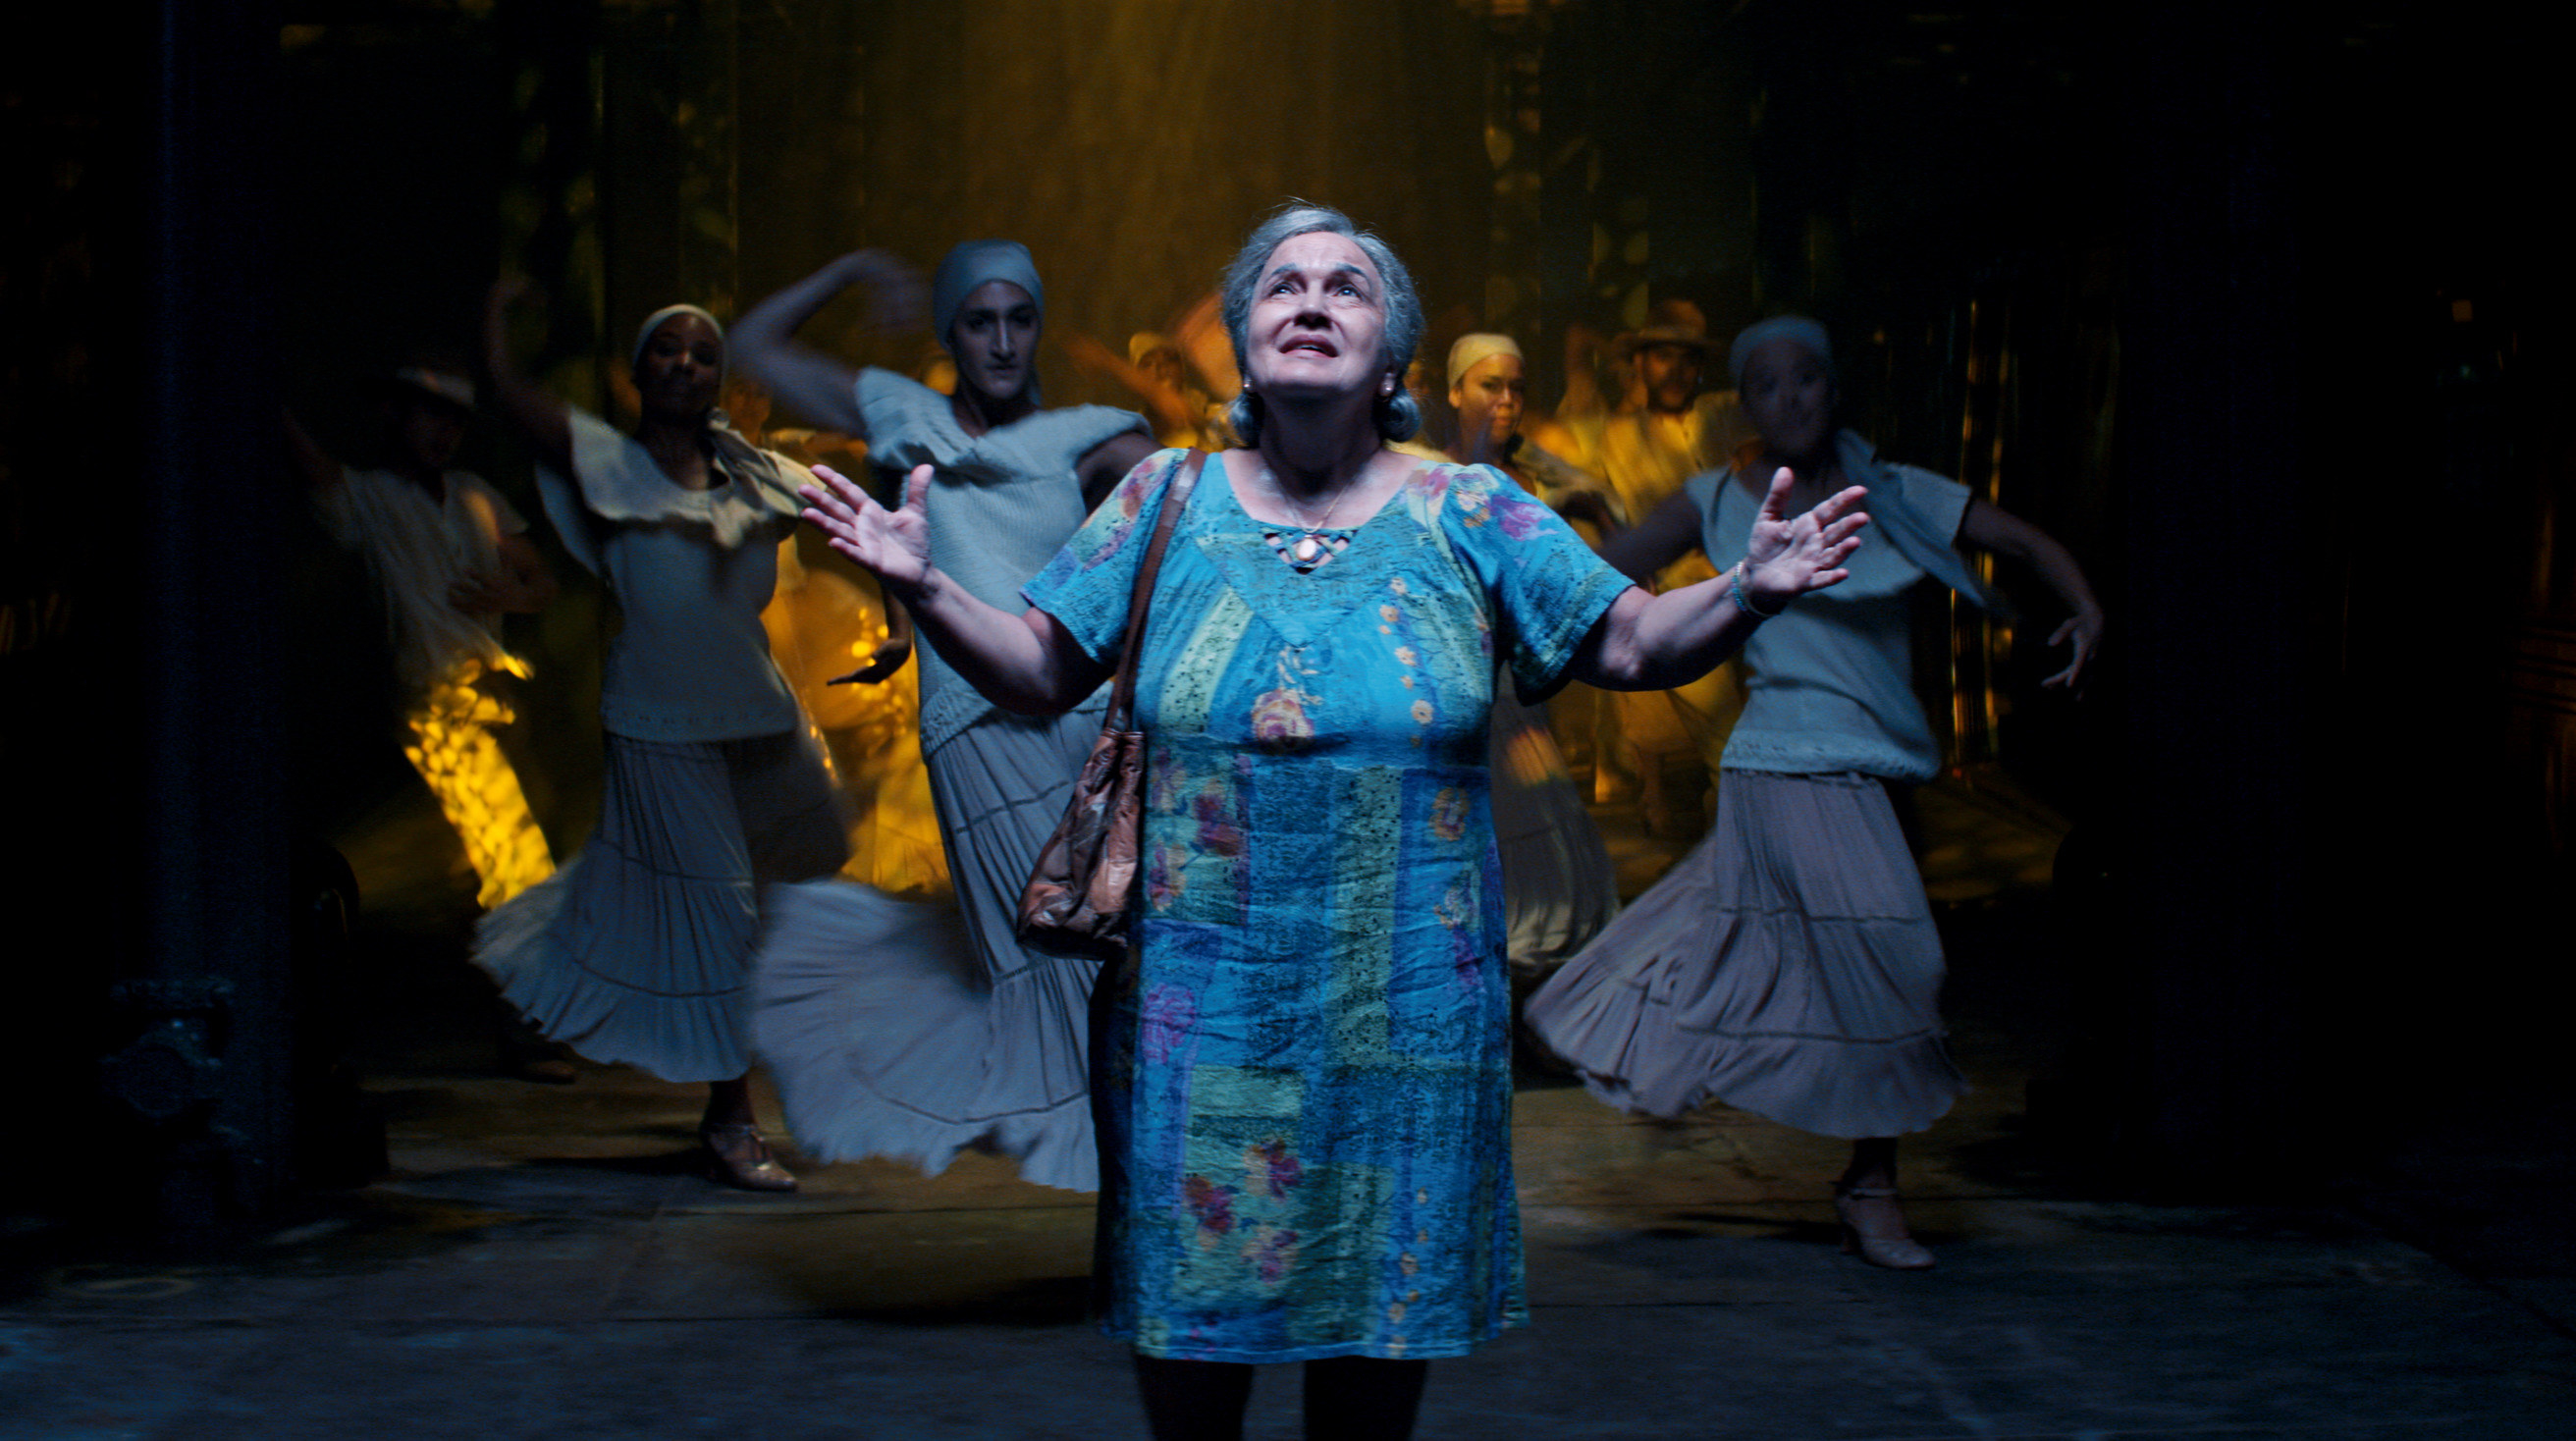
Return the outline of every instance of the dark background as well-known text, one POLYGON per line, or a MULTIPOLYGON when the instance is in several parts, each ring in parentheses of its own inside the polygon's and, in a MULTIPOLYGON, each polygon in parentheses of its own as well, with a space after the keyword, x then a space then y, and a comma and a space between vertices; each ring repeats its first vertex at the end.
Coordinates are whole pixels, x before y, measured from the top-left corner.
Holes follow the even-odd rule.
MULTIPOLYGON (((1851 0, 1316 3, 1015 0, 964 8, 782 1, 165 3, 39 12, 0 62, 0 309, 0 756, 15 989, 0 1053, 78 1163, 18 1171, 7 1204, 185 1219, 259 1216, 294 1188, 319 1104, 296 1037, 314 1024, 316 838, 388 782, 369 619, 303 532, 276 440, 282 403, 347 452, 365 444, 361 383, 406 354, 468 351, 480 291, 504 268, 531 274, 546 296, 539 368, 563 395, 598 408, 633 321, 671 298, 731 311, 854 245, 888 246, 927 266, 956 240, 1005 233, 1030 244, 1049 283, 1047 399, 1117 401, 1052 348, 1074 330, 1120 345, 1201 295, 1254 216, 1291 194, 1338 205, 1384 233, 1417 271, 1439 340, 1469 327, 1516 332, 1549 405, 1568 327, 1631 328, 1660 300, 1696 302, 1718 336, 1780 309, 1816 313, 1837 335, 1853 423, 1891 455, 1952 473, 2074 547, 2114 618, 2104 669, 2081 704, 2040 692, 2046 596, 2023 596, 2035 635, 1958 620, 1946 683, 1985 702, 1943 737, 1958 766, 1995 766, 2075 822, 2059 866, 2059 935, 2084 1044, 2054 1103, 2065 1142, 2140 1188, 2276 1179, 2368 1143, 2362 1117, 2460 1103, 2494 1085, 2556 1087, 2544 978, 2562 965, 2576 681, 2576 548, 2554 545, 2571 500, 2569 278, 2551 222, 2565 136, 2540 47, 2496 6, 2367 3, 2314 22, 2270 5, 1908 7, 1851 0)), ((582 592, 512 637, 567 683, 529 716, 535 744, 583 747, 596 609, 582 592)), ((837 307, 812 332, 856 360, 910 368, 924 338, 875 336, 837 307)), ((482 432, 467 462, 526 499, 526 458, 482 432)), ((560 852, 588 826, 577 788, 534 796, 560 852)))

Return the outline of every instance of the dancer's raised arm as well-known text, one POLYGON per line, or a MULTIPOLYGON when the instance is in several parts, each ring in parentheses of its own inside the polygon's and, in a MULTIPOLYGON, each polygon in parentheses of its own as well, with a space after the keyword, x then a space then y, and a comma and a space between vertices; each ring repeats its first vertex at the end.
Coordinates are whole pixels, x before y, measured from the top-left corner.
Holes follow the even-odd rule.
POLYGON ((484 366, 499 407, 538 454, 537 459, 559 473, 569 475, 573 470, 570 422, 565 404, 540 388, 520 368, 509 346, 508 325, 511 308, 529 293, 528 281, 514 275, 497 280, 487 294, 482 335, 484 366))
POLYGON ((854 389, 856 371, 845 362, 795 340, 796 332, 829 302, 852 286, 866 286, 872 297, 876 324, 890 330, 917 324, 921 311, 921 282, 911 268, 888 251, 867 248, 846 254, 763 300, 739 317, 730 333, 734 356, 774 397, 813 422, 832 427, 864 442, 870 438, 854 389))

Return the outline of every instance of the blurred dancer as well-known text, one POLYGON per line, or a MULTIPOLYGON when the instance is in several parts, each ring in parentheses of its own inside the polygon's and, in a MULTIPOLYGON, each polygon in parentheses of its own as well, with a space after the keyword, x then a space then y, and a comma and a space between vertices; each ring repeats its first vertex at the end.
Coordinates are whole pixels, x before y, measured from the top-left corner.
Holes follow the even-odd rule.
MULTIPOLYGON (((874 581, 837 560, 818 539, 808 553, 805 527, 777 546, 778 579, 771 603, 761 612, 772 655, 814 729, 835 785, 851 804, 850 853, 841 874, 897 894, 944 895, 949 877, 926 778, 914 740, 918 722, 917 668, 905 667, 913 642, 903 610, 886 603, 874 581)), ((835 431, 770 429, 771 401, 765 386, 736 373, 725 382, 724 413, 729 424, 750 443, 810 467, 830 453, 837 465, 863 469, 866 447, 835 431)))
POLYGON ((760 615, 775 587, 777 543, 794 527, 805 469, 742 440, 716 408, 727 355, 721 324, 697 306, 671 305, 644 320, 628 357, 641 415, 631 436, 544 393, 520 371, 507 342, 508 309, 522 287, 505 281, 490 293, 484 327, 486 360, 499 402, 538 454, 548 514, 571 553, 608 583, 622 616, 604 665, 601 705, 608 757, 601 820, 589 847, 553 879, 484 918, 476 958, 546 1034, 596 1061, 633 1063, 667 1080, 710 1085, 699 1134, 710 1179, 754 1190, 793 1190, 796 1179, 773 1158, 755 1122, 742 1030, 747 968, 760 920, 756 882, 828 876, 843 862, 845 838, 839 807, 792 694, 771 658, 760 615))
MULTIPOLYGON (((1617 338, 1612 355, 1628 376, 1628 402, 1615 413, 1575 422, 1570 431, 1579 443, 1568 459, 1606 481, 1616 523, 1636 524, 1677 493, 1688 478, 1728 463, 1743 434, 1732 394, 1702 395, 1701 384, 1710 349, 1698 307, 1676 300, 1659 306, 1655 322, 1617 338)), ((1742 703, 1739 670, 1732 663, 1673 691, 1598 697, 1593 753, 1596 800, 1609 800, 1634 787, 1649 834, 1673 834, 1677 801, 1669 794, 1668 769, 1689 778, 1679 804, 1691 804, 1714 775, 1723 744, 1742 703), (1677 756, 1697 756, 1699 765, 1682 764, 1677 756)), ((1716 573, 1694 553, 1663 568, 1644 583, 1661 592, 1694 583, 1716 573)))
POLYGON ((504 647, 496 628, 498 615, 536 613, 552 598, 556 585, 513 506, 480 476, 452 467, 476 398, 470 379, 437 367, 414 365, 399 369, 382 385, 383 469, 351 469, 325 454, 291 415, 285 420, 290 449, 335 540, 361 553, 380 591, 404 696, 405 755, 435 795, 479 880, 478 903, 489 910, 542 880, 552 871, 552 857, 494 732, 515 721, 515 711, 497 683, 499 676, 527 677, 527 664, 504 647))
POLYGON ((1730 357, 1761 446, 1758 461, 1700 477, 1612 544, 1610 558, 1634 577, 1695 550, 1728 565, 1744 552, 1738 536, 1761 503, 1761 477, 1794 472, 1788 503, 1865 485, 1876 539, 1849 562, 1849 579, 1762 626, 1744 646, 1751 696, 1724 754, 1728 771, 1709 836, 1530 1000, 1527 1024, 1610 1104, 1666 1117, 1713 1098, 1810 1132, 1854 1140, 1851 1161, 1833 1194, 1846 1245, 1874 1265, 1915 1270, 1934 1260, 1907 1232, 1895 1189, 1896 1136, 1930 1126, 1966 1086, 1947 1054, 1937 1004, 1944 960, 1924 890, 1887 791, 1934 775, 1939 753, 1911 683, 1910 591, 1927 576, 1974 598, 1983 593, 1956 544, 1992 550, 2028 563, 2073 613, 2049 639, 2073 645, 2069 665, 2045 684, 2073 688, 2098 648, 2104 617, 2078 565, 2056 541, 1943 477, 1880 461, 1863 439, 1836 426, 1832 355, 1821 325, 1785 316, 1746 329, 1730 357))
POLYGON ((1184 354, 1172 339, 1156 331, 1139 331, 1130 337, 1125 361, 1094 338, 1078 333, 1067 336, 1064 344, 1078 366, 1090 374, 1109 376, 1136 396, 1155 425, 1158 443, 1171 447, 1221 448, 1225 444, 1223 408, 1191 377, 1184 354))
MULTIPOLYGON (((1603 927, 1617 909, 1616 875, 1605 847, 1565 767, 1542 712, 1520 702, 1513 687, 1497 682, 1493 692, 1490 761, 1493 824, 1504 883, 1509 957, 1516 982, 1526 985, 1553 971, 1603 927)), ((1447 458, 1462 463, 1491 465, 1560 512, 1601 513, 1596 482, 1518 433, 1526 402, 1524 356, 1512 337, 1470 332, 1451 345, 1447 363, 1447 401, 1457 418, 1459 438, 1447 458)))
MULTIPOLYGON (((1073 782, 1098 735, 1105 694, 1044 720, 1003 713, 967 684, 935 648, 922 649, 920 745, 948 849, 958 913, 900 904, 865 886, 834 884, 778 888, 761 963, 760 1046, 777 1072, 799 1141, 831 1158, 897 1155, 936 1173, 966 1146, 983 1145, 1017 1158, 1027 1180, 1084 1191, 1098 1184, 1087 1091, 1089 998, 1098 958, 1026 944, 1015 934, 1016 907, 1039 848, 1063 815, 1073 782), (967 944, 947 930, 961 920, 967 944)), ((882 369, 860 371, 796 342, 795 330, 845 287, 897 285, 891 260, 871 251, 843 257, 750 310, 735 332, 747 367, 797 412, 865 441, 880 476, 927 464, 934 475, 925 498, 942 574, 979 601, 1017 613, 1027 608, 1019 593, 1115 482, 1155 446, 1141 416, 1101 406, 1043 409, 1033 362, 1044 321, 1044 289, 1027 249, 1013 241, 987 239, 954 248, 932 281, 934 335, 955 359, 956 391, 945 395, 882 369)))

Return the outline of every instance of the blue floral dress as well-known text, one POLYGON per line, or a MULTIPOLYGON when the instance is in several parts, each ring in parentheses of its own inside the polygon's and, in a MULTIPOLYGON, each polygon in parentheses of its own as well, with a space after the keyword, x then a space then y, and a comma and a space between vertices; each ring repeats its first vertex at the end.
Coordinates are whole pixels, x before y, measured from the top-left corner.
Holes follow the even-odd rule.
MULTIPOLYGON (((1136 719, 1150 737, 1141 919, 1131 966, 1104 972, 1094 1074, 1103 1176, 1096 1295, 1104 1329, 1156 1357, 1241 1362, 1453 1356, 1527 1318, 1508 1138, 1511 1099, 1503 900, 1489 814, 1488 725, 1497 646, 1524 692, 1549 688, 1626 583, 1544 506, 1490 468, 1427 464, 1366 524, 1330 534, 1338 549, 1308 573, 1284 560, 1279 529, 1249 517, 1213 457, 1171 541, 1145 630, 1136 719)), ((1097 659, 1120 654, 1132 582, 1182 451, 1142 463, 1025 591, 1097 659)))

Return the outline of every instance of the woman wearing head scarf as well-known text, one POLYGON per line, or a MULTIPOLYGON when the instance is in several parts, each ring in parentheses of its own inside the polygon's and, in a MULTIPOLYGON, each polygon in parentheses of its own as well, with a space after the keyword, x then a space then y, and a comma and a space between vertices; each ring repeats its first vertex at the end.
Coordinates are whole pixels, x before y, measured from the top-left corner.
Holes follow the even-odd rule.
POLYGON ((1451 346, 1447 366, 1448 403, 1457 417, 1458 437, 1448 453, 1462 463, 1492 465, 1565 514, 1576 497, 1578 512, 1588 515, 1602 506, 1598 479, 1531 441, 1522 428, 1528 407, 1524 354, 1512 336, 1477 331, 1459 337, 1451 346))
MULTIPOLYGON (((1072 785, 1099 732, 1104 695, 1042 720, 1001 712, 964 681, 936 639, 922 652, 920 739, 956 891, 955 913, 901 902, 859 885, 835 882, 779 888, 762 954, 757 1043, 777 1074, 799 1144, 829 1159, 891 1154, 936 1173, 970 1145, 1014 1156, 1030 1181, 1087 1191, 1097 1184, 1086 1090, 1089 1001, 1097 956, 1023 941, 1014 931, 1018 901, 1038 851, 1064 812, 1072 785)), ((794 340, 795 331, 839 291, 861 282, 883 291, 896 283, 889 259, 873 251, 844 257, 751 309, 734 332, 745 366, 791 408, 861 439, 880 474, 927 465, 931 479, 922 502, 938 533, 940 570, 982 603, 1019 610, 1018 594, 1120 476, 1155 447, 1139 415, 1098 405, 1042 409, 1034 364, 1046 294, 1028 250, 1012 240, 961 243, 939 265, 931 289, 934 334, 956 363, 957 389, 947 395, 880 368, 859 372, 794 340)))
POLYGON ((847 847, 840 809, 789 688, 771 660, 760 613, 774 590, 777 542, 792 528, 801 466, 744 442, 716 409, 726 358, 723 327, 702 308, 675 304, 646 317, 629 351, 640 416, 631 435, 549 397, 521 372, 507 345, 508 310, 520 287, 507 281, 492 290, 484 322, 485 357, 501 407, 536 449, 544 505, 568 551, 609 585, 623 620, 605 656, 600 703, 608 756, 601 819, 591 843, 567 868, 482 919, 475 957, 545 1034, 595 1061, 632 1063, 668 1080, 710 1083, 701 1135, 711 1176, 752 1190, 793 1190, 795 1179, 773 1159, 754 1121, 743 1032, 747 966, 760 919, 755 883, 831 874, 847 847))
POLYGON ((1556 516, 1491 469, 1420 461, 1387 448, 1419 423, 1401 379, 1424 324, 1410 277, 1389 248, 1335 211, 1296 206, 1260 224, 1227 272, 1223 308, 1245 384, 1231 417, 1246 446, 1207 458, 1185 500, 1173 499, 1189 455, 1167 451, 1135 469, 1026 589, 1026 610, 988 606, 945 575, 928 468, 915 468, 896 512, 828 471, 810 514, 844 553, 881 576, 972 684, 1015 712, 1057 713, 1091 693, 1129 645, 1140 647, 1134 718, 1149 740, 1136 928, 1125 961, 1103 974, 1094 1076, 1103 1178, 1095 1294, 1105 1330, 1134 1344, 1149 1419, 1158 1438, 1239 1436, 1253 1362, 1306 1362, 1306 1434, 1340 1439, 1409 1435, 1428 1358, 1456 1355, 1527 1317, 1508 1147, 1509 1007, 1487 782, 1488 716, 1498 655, 1529 694, 1578 676, 1615 687, 1662 685, 1706 669, 1753 628, 1751 615, 1838 580, 1860 524, 1851 492, 1794 521, 1768 502, 1732 579, 1651 597, 1608 568, 1556 516), (1131 589, 1159 518, 1179 505, 1143 635, 1125 634, 1131 589))
POLYGON ((1909 592, 1928 576, 1974 599, 1983 595, 1956 544, 1993 550, 2029 563, 2073 612, 2050 643, 2073 642, 2071 662, 2046 685, 2073 687, 2098 647, 2104 616, 2075 560, 2054 540, 1948 479, 1879 460, 1863 439, 1833 424, 1837 395, 1828 340, 1816 321, 1792 316, 1763 321, 1738 335, 1729 358, 1763 451, 1758 465, 1702 475, 1608 548, 1629 575, 1647 574, 1696 548, 1720 566, 1743 554, 1737 537, 1761 500, 1760 475, 1794 474, 1790 503, 1852 485, 1867 486, 1876 541, 1850 563, 1848 581, 1759 631, 1743 648, 1749 696, 1726 750, 1711 834, 1530 1000, 1528 1025, 1614 1106, 1671 1117, 1711 1098, 1819 1134, 1853 1139, 1852 1158, 1833 1195, 1847 1246, 1875 1265, 1915 1270, 1933 1259, 1906 1231, 1895 1188, 1895 1137, 1930 1126, 1966 1085, 1947 1055, 1937 1004, 1944 962, 1926 897, 1887 790, 1932 777, 1939 753, 1911 686, 1909 592))

